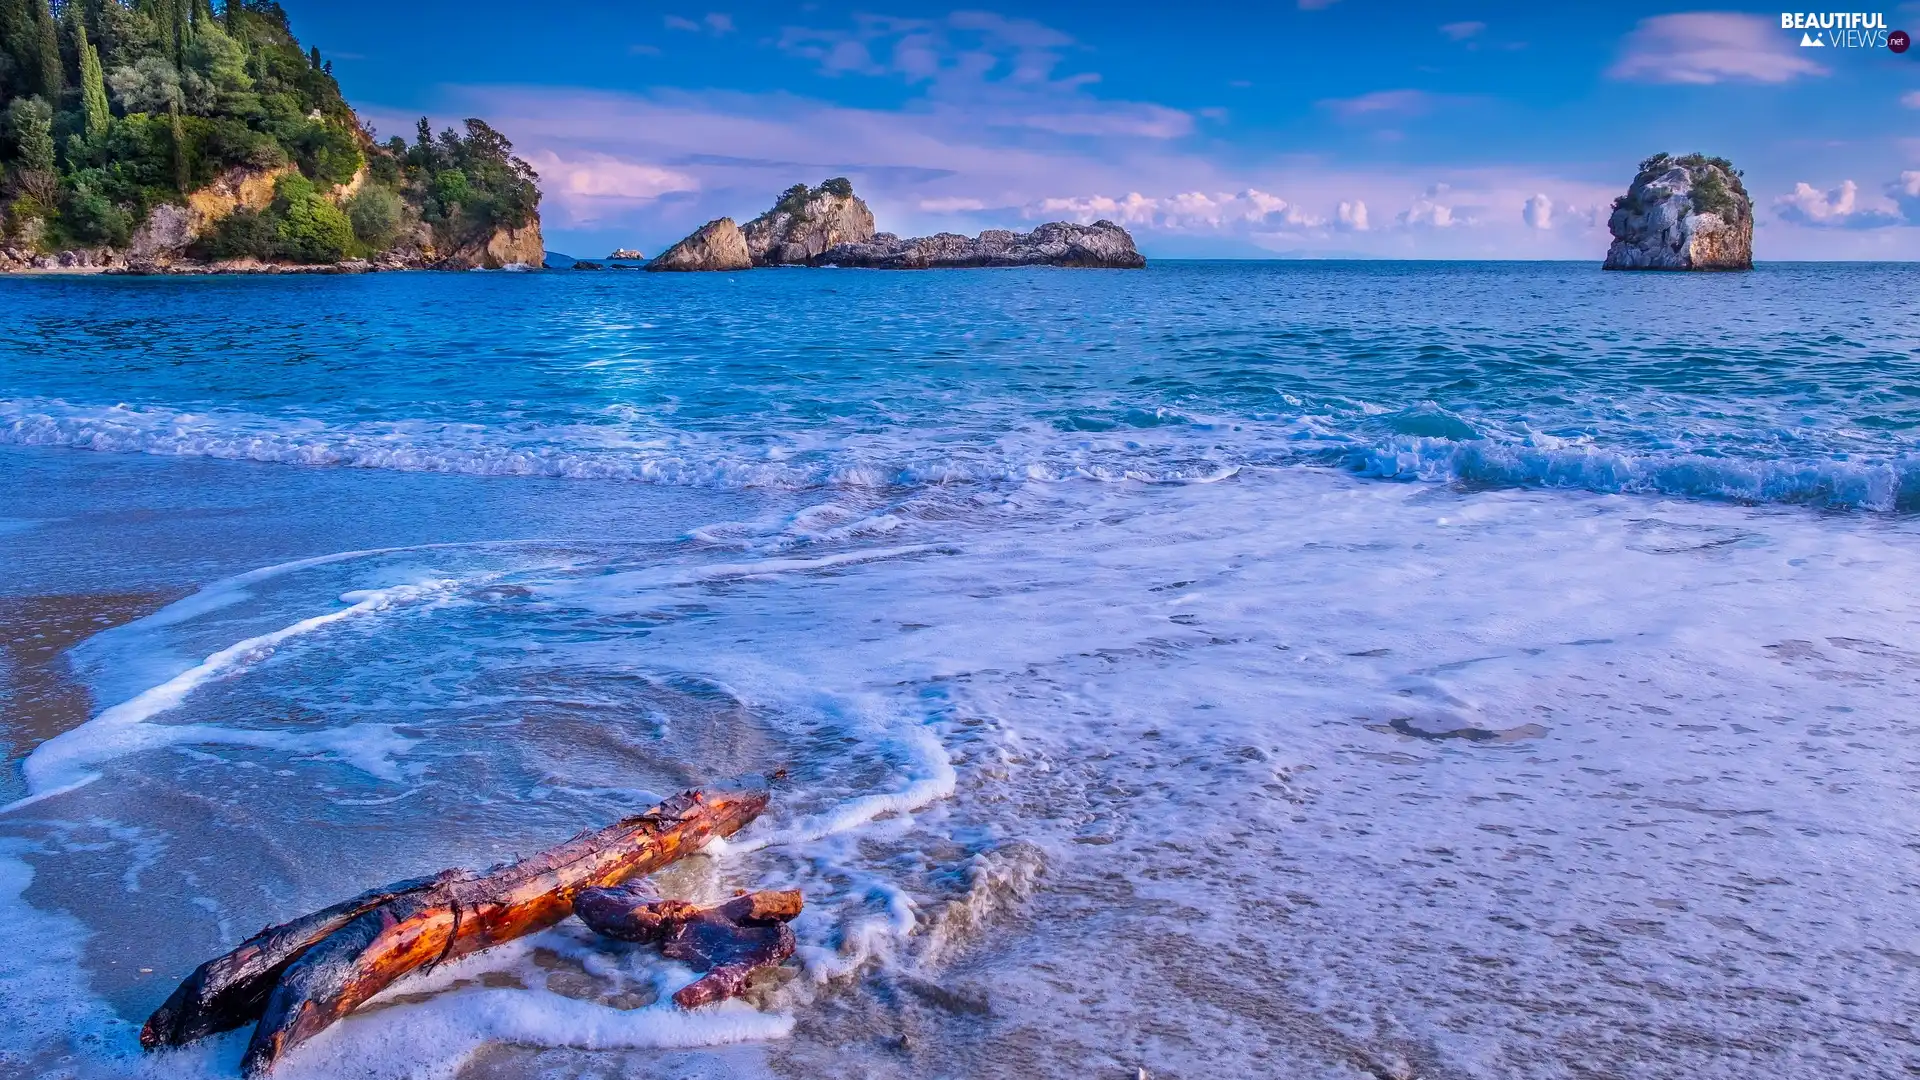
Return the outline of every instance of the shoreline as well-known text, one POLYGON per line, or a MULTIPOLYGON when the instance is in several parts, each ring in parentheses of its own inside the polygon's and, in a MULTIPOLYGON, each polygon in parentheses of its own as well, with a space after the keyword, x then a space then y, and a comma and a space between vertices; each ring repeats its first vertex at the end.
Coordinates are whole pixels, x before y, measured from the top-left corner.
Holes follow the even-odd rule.
POLYGON ((403 272, 453 273, 491 270, 503 272, 522 272, 543 271, 547 268, 516 263, 495 267, 475 266, 381 265, 358 260, 332 264, 256 264, 248 265, 200 264, 141 267, 115 266, 66 266, 15 268, 0 267, 0 276, 35 277, 76 277, 99 276, 152 277, 258 276, 331 276, 403 272))

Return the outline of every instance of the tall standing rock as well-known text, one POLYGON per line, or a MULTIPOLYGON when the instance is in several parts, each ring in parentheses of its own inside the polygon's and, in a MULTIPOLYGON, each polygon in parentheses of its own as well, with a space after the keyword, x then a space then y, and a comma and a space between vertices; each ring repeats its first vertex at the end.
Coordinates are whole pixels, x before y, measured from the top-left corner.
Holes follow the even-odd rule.
POLYGON ((709 222, 665 251, 646 266, 648 271, 705 271, 750 269, 754 265, 745 239, 740 229, 731 218, 722 217, 709 222))
POLYGON ((802 183, 789 188, 772 208, 747 223, 742 230, 754 266, 803 265, 836 245, 864 243, 875 235, 875 220, 869 208, 853 191, 850 181, 834 177, 811 189, 802 183))
POLYGON ((1603 268, 1612 270, 1752 270, 1753 208, 1738 171, 1724 158, 1710 158, 1696 153, 1678 159, 1662 153, 1643 161, 1628 193, 1615 200, 1608 227, 1613 239, 1603 268))

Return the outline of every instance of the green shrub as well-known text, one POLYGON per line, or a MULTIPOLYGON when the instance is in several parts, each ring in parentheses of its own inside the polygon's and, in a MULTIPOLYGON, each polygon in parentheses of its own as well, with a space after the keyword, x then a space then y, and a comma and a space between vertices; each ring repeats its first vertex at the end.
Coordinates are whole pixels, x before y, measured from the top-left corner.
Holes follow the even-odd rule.
POLYGON ((273 259, 279 254, 279 225, 271 214, 241 208, 219 220, 210 233, 195 244, 195 253, 203 257, 220 259, 246 257, 273 259))
POLYGON ((317 181, 329 185, 345 184, 351 181, 365 160, 353 131, 341 125, 324 121, 308 121, 295 137, 293 143, 293 156, 303 172, 317 181))
POLYGON ((432 195, 445 213, 451 214, 455 207, 468 201, 473 194, 471 185, 464 171, 455 167, 440 173, 433 178, 432 195))
POLYGON ((398 238, 404 219, 403 205, 399 197, 389 189, 378 185, 369 185, 356 194, 348 203, 347 214, 354 235, 366 249, 381 250, 387 248, 398 238))
POLYGON ((68 193, 60 217, 63 230, 74 239, 84 244, 101 244, 117 247, 125 247, 133 227, 133 217, 129 212, 92 186, 78 186, 68 193))
POLYGON ((289 201, 278 227, 280 247, 283 254, 296 261, 318 263, 339 261, 355 250, 354 232, 346 215, 336 206, 318 195, 308 194, 289 201))

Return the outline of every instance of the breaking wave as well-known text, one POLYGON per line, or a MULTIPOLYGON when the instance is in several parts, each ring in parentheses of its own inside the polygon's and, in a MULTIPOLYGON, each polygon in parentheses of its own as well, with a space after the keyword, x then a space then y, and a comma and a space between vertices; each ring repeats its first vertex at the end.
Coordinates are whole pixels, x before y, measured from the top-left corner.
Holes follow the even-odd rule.
POLYGON ((1329 466, 1374 479, 1648 495, 1894 513, 1920 512, 1920 455, 1795 457, 1727 456, 1688 450, 1629 450, 1529 433, 1511 436, 1427 404, 1395 412, 1336 419, 1324 415, 1237 422, 1168 424, 1150 435, 1135 427, 1123 437, 1089 439, 1051 424, 1034 424, 997 437, 934 448, 935 438, 911 444, 900 433, 797 446, 766 438, 759 444, 688 432, 634 434, 631 429, 591 424, 513 430, 477 424, 410 422, 340 426, 309 418, 279 419, 225 409, 198 413, 155 407, 83 407, 52 400, 0 401, 0 444, 333 467, 490 476, 604 480, 735 490, 905 489, 979 483, 1092 481, 1187 484, 1227 480, 1244 467, 1329 466))

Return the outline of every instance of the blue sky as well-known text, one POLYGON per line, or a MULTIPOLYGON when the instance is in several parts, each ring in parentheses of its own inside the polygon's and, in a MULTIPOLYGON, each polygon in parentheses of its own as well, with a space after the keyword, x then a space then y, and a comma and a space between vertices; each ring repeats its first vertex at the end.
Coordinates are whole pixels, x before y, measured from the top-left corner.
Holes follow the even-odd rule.
MULTIPOLYGON (((651 253, 712 216, 752 217, 789 184, 845 174, 895 233, 1029 226, 1041 220, 1111 218, 1128 226, 1149 256, 1351 255, 1430 258, 1601 258, 1606 246, 1605 209, 1641 158, 1657 151, 1721 153, 1744 169, 1758 208, 1757 258, 1920 258, 1920 49, 1803 47, 1775 8, 1705 8, 1689 5, 1269 0, 1265 3, 1030 3, 1015 7, 892 2, 487 3, 284 0, 299 34, 330 58, 349 98, 385 134, 406 133, 423 112, 441 123, 476 114, 503 130, 542 175, 548 247, 583 257, 635 244, 651 253)), ((1920 3, 1860 4, 1890 26, 1920 33, 1920 3)))

